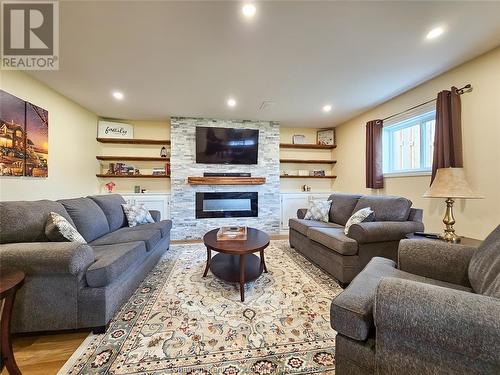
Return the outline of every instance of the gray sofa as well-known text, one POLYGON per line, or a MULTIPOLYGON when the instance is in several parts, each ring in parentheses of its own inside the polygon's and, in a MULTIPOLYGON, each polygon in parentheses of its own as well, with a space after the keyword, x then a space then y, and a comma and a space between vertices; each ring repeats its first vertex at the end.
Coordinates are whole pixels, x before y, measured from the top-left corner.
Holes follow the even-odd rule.
POLYGON ((12 320, 12 332, 27 332, 85 328, 93 328, 97 332, 102 331, 120 307, 126 301, 168 248, 170 244, 170 230, 172 225, 170 220, 159 221, 159 211, 150 211, 156 222, 129 228, 121 204, 126 202, 120 195, 110 194, 76 199, 0 202, 0 263, 2 267, 16 268, 25 272, 27 276, 25 284, 17 293, 12 320), (50 242, 45 233, 45 225, 50 212, 59 213, 75 226, 88 244, 68 242, 50 242))
POLYGON ((411 208, 412 202, 406 198, 393 196, 366 196, 355 194, 348 194, 334 193, 328 199, 332 201, 328 223, 304 219, 307 209, 299 209, 297 214, 298 218, 289 220, 289 239, 291 247, 295 249, 337 279, 343 287, 347 285, 363 268, 373 257, 378 256, 396 260, 399 241, 404 238, 407 234, 424 230, 422 219, 423 213, 421 209, 411 208), (352 225, 349 230, 348 235, 344 235, 344 226, 352 214, 361 209, 369 207, 375 212, 370 221, 352 225))
POLYGON ((331 306, 331 325, 338 333, 336 340, 336 371, 337 375, 354 374, 500 374, 500 226, 498 226, 478 248, 451 244, 434 240, 403 240, 400 245, 398 266, 391 260, 375 257, 352 282, 348 288, 334 299, 331 306))

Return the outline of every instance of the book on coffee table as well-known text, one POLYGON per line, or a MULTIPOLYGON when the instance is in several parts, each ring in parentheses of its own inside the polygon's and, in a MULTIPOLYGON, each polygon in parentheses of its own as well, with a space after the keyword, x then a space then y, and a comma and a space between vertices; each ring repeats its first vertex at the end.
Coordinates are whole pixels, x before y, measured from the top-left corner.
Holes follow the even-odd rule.
POLYGON ((221 227, 217 233, 217 240, 247 240, 247 227, 245 226, 228 226, 226 227, 221 227))

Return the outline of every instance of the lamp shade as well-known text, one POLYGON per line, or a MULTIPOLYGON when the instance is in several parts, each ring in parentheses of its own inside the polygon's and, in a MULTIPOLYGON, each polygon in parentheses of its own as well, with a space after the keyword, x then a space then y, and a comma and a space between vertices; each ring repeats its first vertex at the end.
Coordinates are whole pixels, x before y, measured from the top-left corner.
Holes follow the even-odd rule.
POLYGON ((473 191, 470 187, 465 177, 465 172, 463 168, 442 168, 438 169, 434 180, 432 184, 423 196, 423 197, 436 198, 455 198, 474 199, 483 198, 473 191))

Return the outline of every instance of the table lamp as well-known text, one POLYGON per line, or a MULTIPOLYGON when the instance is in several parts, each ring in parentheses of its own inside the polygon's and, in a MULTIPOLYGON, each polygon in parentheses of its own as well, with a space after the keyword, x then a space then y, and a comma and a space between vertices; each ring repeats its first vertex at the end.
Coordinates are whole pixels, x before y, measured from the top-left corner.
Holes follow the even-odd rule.
POLYGON ((446 198, 446 210, 443 222, 445 225, 444 233, 440 236, 444 241, 456 243, 460 242, 460 237, 455 232, 453 226, 455 223, 455 219, 453 215, 453 209, 454 199, 458 198, 463 199, 477 199, 484 198, 477 195, 470 187, 465 177, 465 173, 463 168, 440 168, 437 171, 434 181, 426 192, 422 197, 435 198, 446 198))

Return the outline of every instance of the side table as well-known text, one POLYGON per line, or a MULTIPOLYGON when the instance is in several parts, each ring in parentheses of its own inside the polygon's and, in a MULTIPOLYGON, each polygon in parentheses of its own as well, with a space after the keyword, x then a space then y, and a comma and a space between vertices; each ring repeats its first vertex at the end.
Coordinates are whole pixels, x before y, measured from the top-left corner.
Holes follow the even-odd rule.
POLYGON ((0 301, 2 301, 2 309, 0 327, 1 334, 0 347, 0 372, 2 371, 5 365, 10 375, 18 375, 22 374, 17 365, 13 354, 10 327, 12 310, 17 290, 19 290, 23 284, 25 279, 25 275, 23 272, 14 270, 0 270, 0 301))
MULTIPOLYGON (((461 237, 461 242, 457 243, 457 245, 462 245, 474 247, 479 247, 479 246, 482 242, 483 241, 467 237, 461 237)), ((446 242, 444 241, 445 240, 428 238, 423 236, 419 236, 412 234, 407 234, 406 237, 407 239, 418 240, 424 240, 439 241, 446 242)))

